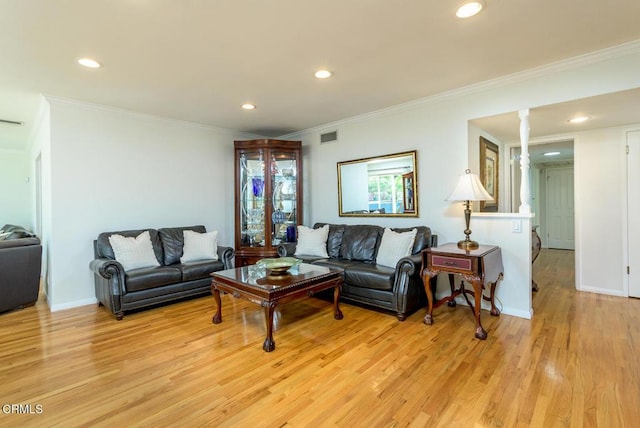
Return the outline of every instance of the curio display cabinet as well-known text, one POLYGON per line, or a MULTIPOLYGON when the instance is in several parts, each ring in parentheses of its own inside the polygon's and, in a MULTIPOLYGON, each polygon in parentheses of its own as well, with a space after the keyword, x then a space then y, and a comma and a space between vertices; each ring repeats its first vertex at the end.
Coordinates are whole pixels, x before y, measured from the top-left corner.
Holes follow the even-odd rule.
POLYGON ((235 157, 235 235, 236 267, 254 264, 261 258, 277 257, 277 246, 283 242, 295 242, 297 226, 302 221, 301 184, 302 171, 301 142, 269 139, 234 141, 235 157))

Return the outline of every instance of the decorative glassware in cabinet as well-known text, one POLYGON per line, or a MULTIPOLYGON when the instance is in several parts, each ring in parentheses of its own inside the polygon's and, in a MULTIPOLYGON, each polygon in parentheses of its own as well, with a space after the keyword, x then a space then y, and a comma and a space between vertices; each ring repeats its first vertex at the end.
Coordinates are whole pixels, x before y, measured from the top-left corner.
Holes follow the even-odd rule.
POLYGON ((271 160, 271 180, 273 213, 272 216, 272 244, 277 245, 281 242, 287 241, 287 226, 298 224, 297 213, 297 167, 298 161, 297 156, 297 152, 287 151, 281 151, 273 150, 271 160))
POLYGON ((262 149, 254 151, 245 151, 240 154, 240 178, 241 194, 240 207, 241 247, 255 247, 264 246, 265 234, 265 188, 264 165, 264 156, 262 149))

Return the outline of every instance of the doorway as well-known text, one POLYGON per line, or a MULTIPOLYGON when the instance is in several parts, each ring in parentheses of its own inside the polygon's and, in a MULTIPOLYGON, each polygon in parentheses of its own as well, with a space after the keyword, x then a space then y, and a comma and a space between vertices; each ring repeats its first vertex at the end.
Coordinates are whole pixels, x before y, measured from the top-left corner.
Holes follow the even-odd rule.
POLYGON ((640 237, 640 225, 637 220, 637 214, 640 210, 640 170, 640 131, 627 132, 627 219, 628 225, 627 250, 628 258, 627 262, 628 284, 628 293, 630 297, 636 297, 640 298, 640 264, 640 249, 635 245, 640 237))
MULTIPOLYGON (((531 198, 530 205, 535 216, 534 225, 539 227, 537 231, 541 239, 543 248, 550 248, 575 250, 574 207, 574 144, 572 139, 568 140, 534 143, 529 146, 530 164, 530 188, 531 198)), ((519 145, 511 147, 510 158, 511 168, 511 212, 517 212, 520 204, 520 157, 521 149, 519 145)))
POLYGON ((553 167, 545 169, 545 180, 541 185, 546 186, 546 208, 545 213, 547 229, 546 227, 547 248, 556 249, 575 250, 574 219, 574 170, 572 165, 568 167, 553 167))

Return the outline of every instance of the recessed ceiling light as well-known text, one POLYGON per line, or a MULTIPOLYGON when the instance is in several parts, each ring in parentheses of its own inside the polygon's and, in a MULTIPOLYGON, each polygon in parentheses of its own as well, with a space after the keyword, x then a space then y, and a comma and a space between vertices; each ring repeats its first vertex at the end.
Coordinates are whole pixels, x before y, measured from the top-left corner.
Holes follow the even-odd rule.
POLYGON ((89 68, 98 68, 102 67, 102 64, 90 58, 82 58, 77 60, 79 64, 89 68))
POLYGON ((579 116, 581 117, 576 117, 569 120, 570 123, 581 123, 586 121, 589 120, 589 117, 585 116, 579 116))
POLYGON ((332 76, 332 72, 328 70, 319 70, 315 72, 315 77, 319 79, 324 79, 328 78, 332 76))
POLYGON ((544 156, 555 156, 560 155, 560 152, 556 151, 552 151, 554 152, 548 152, 544 153, 544 156))
POLYGON ((456 16, 460 18, 468 18, 473 16, 479 13, 483 9, 484 5, 484 1, 471 1, 467 2, 459 7, 456 12, 456 16))
POLYGON ((246 103, 242 105, 242 108, 246 110, 252 110, 256 108, 256 106, 254 104, 250 103, 246 103))

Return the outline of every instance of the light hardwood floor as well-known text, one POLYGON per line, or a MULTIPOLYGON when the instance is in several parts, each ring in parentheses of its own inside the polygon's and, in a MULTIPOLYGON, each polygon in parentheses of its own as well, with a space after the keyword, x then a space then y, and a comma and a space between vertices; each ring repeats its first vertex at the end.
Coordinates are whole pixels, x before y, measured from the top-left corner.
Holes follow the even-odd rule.
POLYGON ((287 304, 277 313, 276 350, 270 354, 262 351, 265 329, 262 309, 254 304, 223 295, 223 323, 214 326, 211 321, 215 305, 211 296, 126 315, 120 323, 103 308, 91 306, 50 313, 44 301, 30 308, 0 315, 0 426, 106 426, 363 427, 411 426, 416 427, 636 427, 640 426, 640 300, 576 292, 574 288, 573 251, 543 250, 533 270, 541 291, 534 294, 534 319, 526 320, 505 315, 496 318, 483 311, 483 323, 490 336, 485 342, 473 338, 474 320, 467 307, 442 307, 434 312, 435 324, 424 326, 422 309, 401 323, 395 317, 343 303, 344 320, 333 320, 332 303, 313 298, 287 304), (32 414, 10 414, 7 404, 31 405, 32 414))

